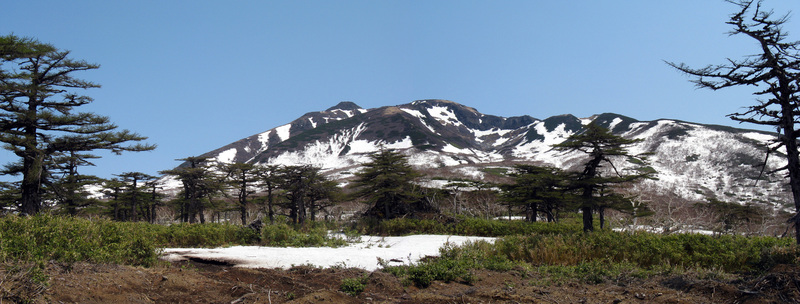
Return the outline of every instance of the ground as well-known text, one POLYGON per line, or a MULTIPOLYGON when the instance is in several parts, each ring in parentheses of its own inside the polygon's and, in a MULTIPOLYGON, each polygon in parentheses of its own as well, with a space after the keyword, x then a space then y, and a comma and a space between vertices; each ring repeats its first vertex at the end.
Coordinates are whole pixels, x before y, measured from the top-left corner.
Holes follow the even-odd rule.
POLYGON ((521 269, 504 272, 478 271, 472 285, 461 282, 434 282, 428 289, 404 285, 400 279, 381 271, 369 272, 353 268, 320 268, 304 266, 287 269, 250 269, 190 261, 150 268, 112 265, 100 265, 80 263, 70 265, 48 264, 46 270, 48 283, 37 289, 22 277, 17 266, 6 265, 0 268, 0 303, 24 300, 32 295, 28 302, 37 303, 795 303, 800 302, 800 267, 780 265, 765 274, 745 276, 745 279, 727 280, 700 279, 689 276, 668 276, 593 284, 573 282, 547 283, 547 279, 521 269), (355 297, 340 291, 342 279, 368 276, 365 290, 355 297))

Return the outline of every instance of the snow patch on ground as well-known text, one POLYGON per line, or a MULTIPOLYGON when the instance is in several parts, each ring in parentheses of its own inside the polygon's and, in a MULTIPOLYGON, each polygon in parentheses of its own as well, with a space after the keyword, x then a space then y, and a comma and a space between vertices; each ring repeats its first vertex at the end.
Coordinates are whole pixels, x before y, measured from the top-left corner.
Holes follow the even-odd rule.
POLYGON ((421 123, 433 133, 437 133, 436 132, 430 125, 428 125, 425 121, 426 116, 422 113, 413 109, 401 108, 401 110, 418 118, 421 123))
POLYGON ((232 163, 234 160, 237 154, 237 150, 236 148, 232 148, 227 150, 226 150, 217 155, 216 160, 217 162, 224 163, 232 163))
POLYGON ((462 124, 453 111, 447 107, 439 106, 433 106, 427 109, 428 113, 443 125, 462 125, 462 124))
POLYGON ((289 139, 290 135, 291 124, 288 124, 275 128, 277 134, 281 140, 282 141, 289 139))
POLYGON ((755 140, 763 143, 767 143, 772 141, 776 139, 776 134, 769 134, 753 132, 748 132, 741 135, 747 138, 755 140))
POLYGON ((261 144, 262 147, 264 147, 264 149, 268 146, 269 140, 272 130, 261 133, 261 134, 258 135, 258 140, 261 144))
POLYGON ((198 248, 165 248, 162 254, 162 259, 170 261, 179 261, 191 258, 197 258, 231 263, 238 267, 255 268, 280 268, 287 269, 293 266, 310 265, 326 268, 336 266, 352 267, 359 268, 369 271, 375 271, 381 267, 378 262, 379 258, 394 265, 416 263, 422 258, 429 256, 439 256, 439 248, 447 245, 454 246, 460 246, 469 242, 483 241, 493 243, 495 238, 483 237, 435 235, 411 235, 413 236, 392 237, 361 236, 360 241, 340 248, 318 247, 294 248, 250 246, 237 246, 225 248, 204 249, 198 248))
POLYGON ((610 124, 608 128, 609 130, 613 130, 616 125, 623 121, 621 118, 617 117, 615 117, 610 124))

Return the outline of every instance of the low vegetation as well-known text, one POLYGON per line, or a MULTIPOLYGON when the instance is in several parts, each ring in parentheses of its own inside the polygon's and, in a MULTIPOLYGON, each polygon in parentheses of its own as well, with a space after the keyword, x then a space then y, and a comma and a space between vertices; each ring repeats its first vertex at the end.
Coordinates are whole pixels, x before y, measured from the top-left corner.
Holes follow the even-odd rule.
MULTIPOLYGON (((397 219, 379 222, 371 226, 361 223, 363 231, 384 234, 434 233, 499 236, 495 243, 477 242, 458 247, 447 245, 441 249, 439 257, 424 259, 416 264, 401 266, 384 265, 384 270, 403 279, 407 283, 426 288, 434 281, 473 283, 473 271, 481 269, 540 274, 544 284, 578 279, 586 283, 597 283, 658 274, 692 272, 721 275, 765 271, 778 264, 799 264, 800 249, 790 238, 750 237, 731 235, 710 236, 697 234, 678 234, 664 235, 641 232, 600 231, 584 234, 578 219, 561 223, 533 223, 521 221, 503 221, 460 217, 448 223, 431 220, 397 219)), ((328 236, 329 225, 294 226, 287 224, 266 225, 260 232, 247 227, 223 224, 178 224, 167 226, 144 223, 117 222, 101 219, 84 219, 62 216, 39 215, 30 217, 7 216, 0 219, 0 262, 30 265, 25 271, 34 277, 47 262, 68 264, 80 261, 146 266, 158 265, 158 249, 164 247, 209 247, 233 245, 305 246, 342 246, 346 241, 328 236)), ((342 282, 342 291, 356 295, 363 290, 363 277, 342 282)))

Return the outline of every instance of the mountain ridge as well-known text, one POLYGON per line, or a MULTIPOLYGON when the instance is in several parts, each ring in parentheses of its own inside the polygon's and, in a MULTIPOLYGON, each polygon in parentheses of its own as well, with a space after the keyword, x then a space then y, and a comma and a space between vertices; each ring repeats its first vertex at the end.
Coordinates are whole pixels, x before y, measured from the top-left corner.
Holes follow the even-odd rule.
MULTIPOLYGON (((236 162, 287 165, 313 165, 322 168, 323 172, 350 172, 331 177, 346 182, 371 153, 383 148, 400 150, 407 154, 412 165, 418 168, 457 168, 471 176, 481 178, 480 167, 492 164, 504 164, 509 167, 516 163, 529 163, 573 169, 580 165, 582 154, 557 152, 550 147, 561 142, 590 122, 594 122, 623 137, 642 139, 630 148, 631 153, 651 153, 651 165, 659 174, 659 179, 638 187, 652 187, 654 191, 669 192, 684 199, 701 200, 710 197, 747 202, 757 201, 778 207, 787 195, 779 175, 767 176, 761 187, 751 186, 761 170, 750 165, 763 163, 764 149, 772 135, 762 131, 665 119, 645 121, 614 113, 602 113, 582 119, 568 113, 541 119, 526 115, 503 117, 481 113, 475 109, 449 100, 429 99, 399 105, 365 109, 352 102, 342 102, 324 111, 307 113, 289 123, 244 138, 202 155, 223 163, 236 162)), ((781 167, 780 160, 773 157, 767 165, 768 169, 781 167)), ((627 165, 621 160, 622 169, 627 165)))

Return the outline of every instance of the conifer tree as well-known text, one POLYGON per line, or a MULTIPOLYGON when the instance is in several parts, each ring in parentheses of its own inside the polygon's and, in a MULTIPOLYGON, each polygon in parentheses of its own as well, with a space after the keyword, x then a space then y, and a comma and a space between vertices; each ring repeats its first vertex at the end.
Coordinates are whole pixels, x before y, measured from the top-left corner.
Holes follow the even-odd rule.
POLYGON ((414 203, 420 202, 420 195, 415 191, 416 186, 413 182, 421 175, 408 164, 407 157, 398 152, 387 150, 382 150, 370 156, 371 161, 364 164, 364 168, 359 172, 355 174, 357 178, 353 185, 356 190, 354 197, 363 198, 370 207, 366 214, 383 219, 391 219, 415 211, 414 203))
POLYGON ((599 196, 600 190, 609 185, 624 183, 651 176, 655 173, 646 169, 644 160, 627 152, 626 147, 639 141, 625 138, 613 134, 607 129, 592 122, 585 126, 582 132, 574 134, 562 143, 552 146, 557 150, 570 152, 575 151, 583 152, 589 156, 584 165, 584 169, 574 180, 574 188, 580 191, 578 199, 583 217, 583 231, 588 232, 594 230, 592 212, 604 206, 611 206, 610 202, 620 199, 616 196, 599 196), (618 159, 623 158, 630 160, 636 159, 633 163, 641 164, 634 173, 623 175, 616 167, 612 161, 614 157, 618 159), (613 173, 603 176, 601 169, 604 163, 612 167, 613 173))
POLYGON ((559 169, 550 167, 542 167, 524 164, 518 164, 509 175, 514 178, 514 183, 501 185, 504 200, 512 205, 524 206, 526 211, 526 219, 529 221, 536 221, 538 212, 542 212, 548 222, 552 222, 556 220, 556 211, 565 209, 570 205, 571 201, 567 185, 567 175, 559 169))
POLYGON ((78 169, 81 166, 85 166, 94 165, 87 159, 100 158, 94 155, 70 151, 65 153, 58 153, 52 157, 48 164, 48 170, 50 178, 43 179, 43 186, 52 194, 53 198, 66 214, 73 215, 77 215, 80 210, 98 202, 93 199, 89 199, 86 187, 93 184, 100 184, 101 179, 95 176, 81 174, 78 169))
POLYGON ((73 73, 100 68, 95 64, 69 58, 70 53, 32 39, 9 35, 0 37, 0 143, 21 159, 20 212, 28 215, 38 213, 42 207, 43 179, 48 175, 46 163, 51 156, 60 152, 84 152, 102 149, 114 152, 153 150, 156 146, 141 144, 130 144, 147 138, 126 130, 115 132, 116 127, 107 117, 85 112, 75 112, 76 108, 91 103, 93 98, 74 92, 81 89, 98 88, 97 84, 74 77, 73 73))
POLYGON ((221 179, 214 174, 209 157, 201 156, 195 156, 177 160, 182 161, 186 164, 174 169, 162 171, 160 173, 174 176, 183 183, 182 197, 177 200, 177 217, 182 222, 186 222, 193 223, 197 221, 204 223, 205 219, 204 212, 205 208, 204 197, 210 201, 212 194, 218 191, 222 188, 221 179))
POLYGON ((222 164, 218 167, 225 175, 225 181, 229 188, 233 190, 237 197, 237 204, 240 214, 240 218, 243 226, 247 225, 247 208, 249 203, 248 198, 255 193, 255 183, 259 180, 256 174, 256 168, 254 165, 245 163, 231 163, 229 164, 222 164))
POLYGON ((266 191, 267 196, 266 201, 267 213, 270 224, 274 224, 274 220, 275 212, 274 208, 275 202, 275 191, 277 190, 280 183, 279 175, 280 169, 278 165, 268 165, 257 167, 256 173, 260 179, 262 186, 266 191))
POLYGON ((123 199, 128 206, 123 214, 125 214, 124 218, 129 221, 138 221, 140 212, 149 210, 149 205, 144 204, 147 200, 145 191, 146 187, 146 182, 153 180, 156 177, 140 172, 127 172, 117 175, 124 184, 127 189, 123 194, 123 199))

